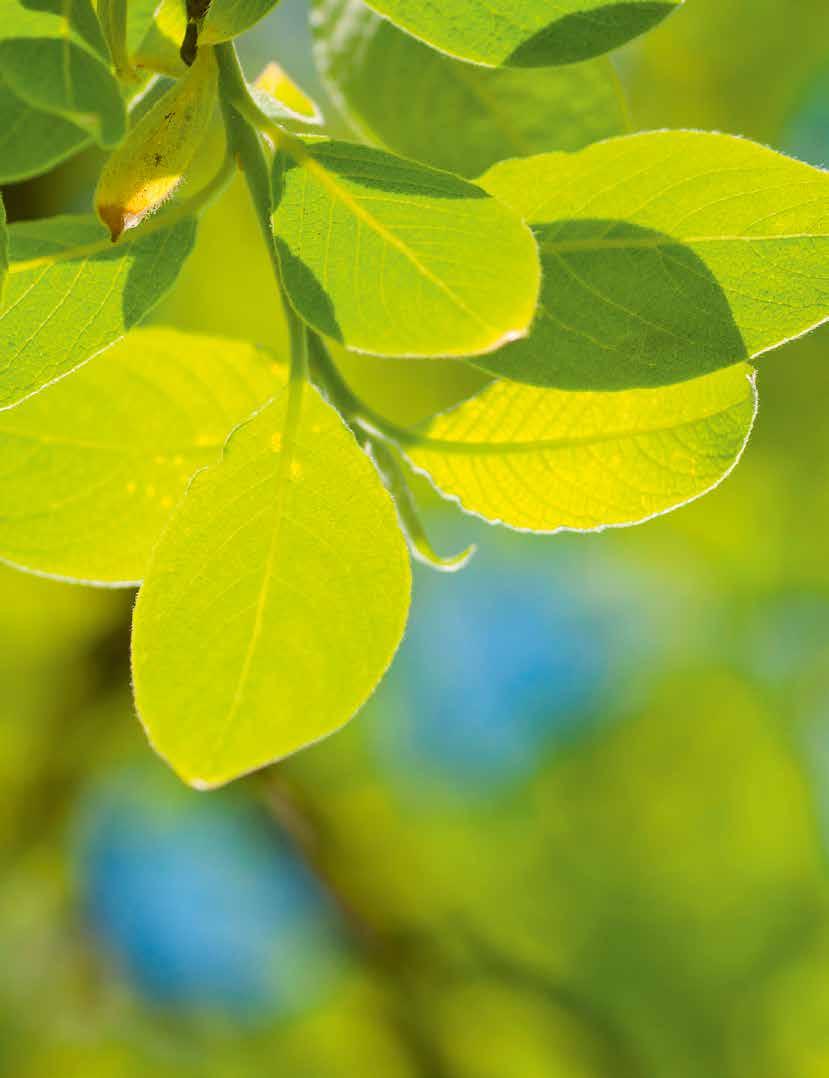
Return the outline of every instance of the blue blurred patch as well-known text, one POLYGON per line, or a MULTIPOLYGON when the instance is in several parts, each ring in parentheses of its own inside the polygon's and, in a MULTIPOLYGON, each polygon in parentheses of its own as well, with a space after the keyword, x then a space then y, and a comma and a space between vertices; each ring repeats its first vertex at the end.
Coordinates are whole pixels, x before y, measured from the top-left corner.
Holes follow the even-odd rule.
POLYGON ((829 167, 829 68, 825 68, 809 82, 792 110, 784 127, 782 142, 783 150, 815 166, 829 167))
POLYGON ((315 880, 257 808, 232 791, 198 795, 166 775, 132 769, 92 790, 84 805, 78 847, 79 874, 91 925, 119 962, 128 978, 145 997, 160 1004, 222 1010, 237 1017, 295 1012, 313 1004, 329 988, 344 960, 335 916, 315 880))
POLYGON ((434 796, 435 784, 456 795, 492 794, 530 773, 553 743, 607 715, 611 695, 617 696, 626 671, 641 649, 646 607, 634 581, 619 594, 619 577, 608 573, 613 585, 605 593, 591 585, 589 560, 556 555, 548 548, 542 560, 527 543, 519 559, 505 559, 502 552, 479 555, 464 572, 449 577, 420 570, 414 589, 414 606, 406 638, 386 687, 381 691, 371 726, 380 759, 402 786, 417 798, 434 796))

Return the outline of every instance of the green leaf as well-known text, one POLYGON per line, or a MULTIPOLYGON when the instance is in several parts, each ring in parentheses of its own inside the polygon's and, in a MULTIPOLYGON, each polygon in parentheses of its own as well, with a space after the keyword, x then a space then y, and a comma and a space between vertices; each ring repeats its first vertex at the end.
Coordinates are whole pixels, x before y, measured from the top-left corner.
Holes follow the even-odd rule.
POLYGON ((573 155, 553 154, 497 165, 479 182, 534 225, 545 273, 539 314, 530 337, 479 363, 488 372, 533 384, 572 389, 615 389, 668 384, 697 376, 758 355, 812 329, 829 317, 829 174, 737 137, 699 132, 657 132, 609 140, 573 155))
POLYGON ((13 406, 77 368, 110 345, 141 321, 172 286, 195 240, 195 219, 187 218, 164 227, 161 218, 134 238, 113 246, 103 226, 91 216, 66 216, 13 224, 9 230, 11 256, 4 308, 0 312, 0 410, 13 406))
POLYGON ((467 403, 435 419, 427 431, 428 439, 407 451, 412 464, 426 472, 440 492, 458 501, 466 511, 513 528, 541 532, 588 530, 638 523, 691 501, 717 486, 734 468, 751 433, 757 405, 753 372, 743 364, 677 386, 612 393, 571 393, 498 381, 467 403))
POLYGON ((275 62, 269 62, 249 89, 257 105, 264 114, 280 124, 287 124, 290 129, 299 126, 303 128, 318 126, 324 122, 320 108, 307 93, 293 81, 287 73, 275 62))
POLYGON ((4 80, 0 77, 0 184, 19 182, 49 170, 81 149, 89 142, 88 134, 69 121, 50 113, 34 108, 15 94, 4 80))
POLYGON ((650 29, 681 5, 684 0, 369 0, 371 7, 411 34, 432 46, 459 58, 490 66, 543 67, 589 59, 615 48, 650 29))
POLYGON ((115 145, 126 131, 126 110, 118 83, 109 67, 109 58, 95 14, 88 0, 38 0, 37 7, 24 5, 20 0, 0 0, 0 71, 12 92, 35 109, 62 116, 87 131, 103 146, 115 145))
POLYGON ((526 333, 534 314, 539 284, 538 258, 532 235, 519 218, 476 186, 455 177, 370 148, 325 140, 306 145, 291 138, 277 157, 274 170, 274 227, 286 289, 298 313, 315 329, 355 350, 388 356, 449 356, 482 354, 526 333))
POLYGON ((268 14, 280 0, 212 0, 211 4, 199 35, 199 43, 212 44, 229 40, 248 30, 268 14))
POLYGON ((133 635, 133 673, 137 707, 152 744, 184 780, 199 788, 214 787, 283 757, 335 731, 361 707, 388 666, 402 636, 409 602, 410 572, 405 542, 397 524, 393 505, 373 467, 335 411, 307 385, 298 418, 295 397, 288 408, 284 392, 230 438, 221 462, 198 473, 155 551, 136 605, 133 635))
POLYGON ((491 69, 458 61, 419 42, 367 8, 360 0, 316 0, 313 17, 315 53, 318 66, 340 107, 364 139, 382 143, 396 152, 464 176, 477 176, 496 161, 552 150, 574 150, 627 129, 627 118, 623 92, 610 62, 607 58, 570 67, 529 70, 510 68, 491 69))
POLYGON ((152 549, 193 473, 216 459, 229 432, 279 389, 285 378, 269 357, 249 344, 162 329, 135 330, 105 354, 86 364, 74 377, 62 380, 15 408, 0 413, 0 559, 36 572, 80 581, 132 585, 143 579, 152 549))
MULTIPOLYGON (((177 77, 185 68, 179 54, 187 24, 185 0, 161 0, 155 10, 140 42, 134 51, 133 60, 137 66, 146 66, 177 77)), ((265 16, 280 0, 213 0, 199 31, 198 41, 200 45, 213 44, 229 40, 248 30, 265 16)))
POLYGON ((5 209, 2 196, 2 192, 0 192, 0 311, 2 307, 5 286, 8 270, 9 253, 8 250, 8 231, 7 227, 5 209))
POLYGON ((185 35, 187 20, 184 0, 162 0, 152 12, 143 34, 135 45, 136 26, 134 22, 131 38, 131 60, 136 67, 143 67, 175 77, 182 75, 187 70, 179 51, 185 35))

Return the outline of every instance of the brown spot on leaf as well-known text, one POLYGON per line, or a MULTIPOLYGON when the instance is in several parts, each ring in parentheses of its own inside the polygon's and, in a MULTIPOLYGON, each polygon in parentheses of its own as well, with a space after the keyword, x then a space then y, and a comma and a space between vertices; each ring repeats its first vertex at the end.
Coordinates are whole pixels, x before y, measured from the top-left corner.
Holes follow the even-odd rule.
POLYGON ((112 242, 116 242, 124 230, 125 224, 124 212, 122 208, 114 205, 103 205, 98 207, 98 213, 101 219, 109 230, 112 242))

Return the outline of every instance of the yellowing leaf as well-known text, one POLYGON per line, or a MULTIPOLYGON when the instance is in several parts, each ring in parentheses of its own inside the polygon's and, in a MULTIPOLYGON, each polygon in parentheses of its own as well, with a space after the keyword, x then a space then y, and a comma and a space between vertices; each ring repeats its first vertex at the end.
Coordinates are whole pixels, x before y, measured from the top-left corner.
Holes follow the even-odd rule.
POLYGON ((322 123, 322 115, 317 105, 290 77, 276 62, 269 62, 259 75, 250 89, 257 103, 265 113, 278 121, 292 120, 305 125, 318 125, 322 123))
POLYGON ((109 229, 114 242, 126 230, 137 226, 146 216, 159 208, 179 187, 191 162, 206 134, 216 101, 216 66, 211 50, 202 50, 193 66, 150 110, 134 127, 123 144, 109 158, 101 174, 95 196, 96 212, 109 229))
POLYGON ((505 381, 495 383, 468 402, 434 420, 423 443, 408 450, 410 460, 429 475, 439 491, 457 500, 466 511, 517 529, 544 532, 597 529, 640 522, 693 500, 717 486, 735 466, 750 434, 756 412, 756 393, 751 370, 745 363, 681 385, 613 393, 561 391, 531 387, 505 381))
POLYGON ((160 0, 142 38, 134 50, 131 58, 135 67, 143 67, 175 77, 179 77, 186 71, 186 67, 180 56, 180 50, 187 26, 186 8, 184 0, 160 0))
POLYGON ((161 329, 136 330, 72 376, 62 380, 17 407, 0 412, 0 558, 21 567, 62 578, 109 584, 135 584, 143 578, 151 551, 194 472, 216 459, 229 432, 281 387, 285 376, 270 357, 246 343, 161 329))
POLYGON ((407 551, 392 502, 373 467, 335 411, 308 385, 300 401, 284 392, 230 437, 221 461, 198 473, 156 549, 136 606, 133 637, 133 673, 137 707, 152 744, 184 780, 200 788, 213 787, 283 757, 339 728, 365 702, 390 662, 402 635, 409 603, 410 573, 407 551))

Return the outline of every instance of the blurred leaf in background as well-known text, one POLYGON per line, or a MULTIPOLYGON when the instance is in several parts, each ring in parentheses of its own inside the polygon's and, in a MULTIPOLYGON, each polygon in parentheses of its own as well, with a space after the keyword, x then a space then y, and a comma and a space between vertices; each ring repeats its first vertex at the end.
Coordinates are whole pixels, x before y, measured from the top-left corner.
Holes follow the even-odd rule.
MULTIPOLYGON (((824 1078, 829 1071, 829 572, 824 543, 829 525, 829 331, 764 357, 759 379, 763 396, 751 453, 715 495, 642 529, 548 539, 503 535, 443 504, 418 480, 438 544, 478 542, 480 553, 463 574, 437 578, 419 570, 411 625, 396 670, 361 718, 331 740, 229 791, 205 796, 179 787, 149 753, 125 694, 130 596, 0 571, 0 819, 3 882, 0 911, 0 1073, 18 1076, 283 1075, 300 1078, 664 1078, 824 1078)), ((738 132, 819 165, 829 163, 829 12, 823 0, 689 0, 668 21, 612 58, 631 97, 634 129, 684 125, 738 132)), ((153 317, 160 325, 244 339, 284 355, 285 336, 239 184, 201 225, 193 257, 153 317)), ((473 395, 487 378, 453 361, 396 361, 342 354, 344 370, 363 395, 405 424, 473 395)), ((334 117, 337 112, 314 73, 304 0, 284 0, 243 44, 252 73, 274 58, 334 117)), ((66 208, 90 179, 82 158, 34 185, 4 189, 17 216, 66 208)))

